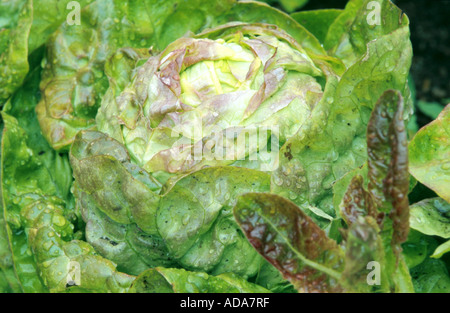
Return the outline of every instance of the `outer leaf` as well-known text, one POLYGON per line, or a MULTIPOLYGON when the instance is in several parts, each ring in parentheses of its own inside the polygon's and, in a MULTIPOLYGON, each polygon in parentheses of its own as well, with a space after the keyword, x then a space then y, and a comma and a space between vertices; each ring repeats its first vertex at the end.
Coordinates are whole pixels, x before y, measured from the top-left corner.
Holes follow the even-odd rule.
POLYGON ((2 104, 22 83, 29 69, 27 57, 28 57, 28 39, 33 18, 33 11, 32 0, 23 0, 17 1, 9 0, 7 1, 2 1, 0 5, 0 104, 2 104))
POLYGON ((367 51, 368 45, 372 40, 388 35, 399 28, 406 27, 409 23, 407 16, 389 0, 379 0, 372 2, 369 0, 353 0, 348 2, 343 12, 334 21, 329 28, 325 39, 324 46, 330 54, 339 58, 349 67, 359 60, 367 51), (377 22, 376 17, 379 17, 379 24, 377 22))
POLYGON ((71 150, 71 160, 77 185, 76 190, 77 203, 87 224, 86 233, 87 240, 104 256, 118 263, 120 269, 130 273, 137 273, 146 266, 171 266, 179 264, 187 268, 215 274, 233 272, 246 277, 254 276, 263 261, 250 246, 235 224, 230 209, 238 195, 250 191, 269 191, 269 176, 263 172, 235 167, 207 168, 170 182, 165 188, 165 194, 160 196, 155 191, 160 191, 157 183, 146 171, 131 163, 124 147, 116 141, 99 132, 79 132, 71 150), (139 258, 133 261, 131 256, 139 258))
POLYGON ((449 240, 437 247, 435 251, 434 252, 431 257, 434 258, 439 258, 443 256, 445 254, 449 252, 450 252, 450 240, 449 240))
POLYGON ((450 103, 440 114, 437 119, 424 127, 416 134, 409 145, 410 163, 410 172, 416 179, 431 189, 448 202, 450 202, 450 176, 450 103))
POLYGON ((193 173, 179 180, 161 199, 157 217, 157 223, 159 232, 164 239, 170 251, 184 268, 216 274, 231 272, 238 274, 244 277, 250 277, 256 274, 263 261, 256 252, 249 244, 234 221, 231 210, 235 204, 238 196, 244 193, 253 191, 266 192, 270 188, 269 176, 265 173, 254 170, 234 167, 214 167, 204 169, 193 173))
POLYGON ((450 204, 440 198, 429 198, 431 199, 426 199, 410 206, 410 212, 411 216, 410 223, 411 228, 430 236, 438 236, 444 238, 450 238, 450 204))
POLYGON ((5 105, 4 111, 15 118, 20 126, 25 132, 26 145, 33 151, 37 159, 38 166, 41 164, 48 169, 47 171, 53 181, 45 187, 47 192, 53 192, 52 188, 56 189, 56 194, 63 199, 69 199, 69 190, 73 180, 72 173, 67 155, 62 153, 55 152, 48 144, 41 134, 39 124, 35 112, 35 108, 40 99, 39 86, 41 75, 40 64, 36 68, 32 69, 23 84, 5 105))
POLYGON ((99 254, 118 265, 118 270, 134 275, 138 275, 145 270, 157 266, 166 266, 171 267, 177 265, 169 253, 163 240, 158 234, 149 234, 144 232, 135 224, 121 224, 114 221, 96 207, 91 196, 75 187, 75 196, 77 200, 77 207, 82 213, 83 219, 86 223, 85 233, 86 241, 90 243, 96 250, 99 254))
POLYGON ((287 32, 296 39, 297 42, 306 50, 310 53, 320 54, 324 54, 325 51, 318 40, 304 27, 291 18, 288 14, 273 8, 264 3, 253 1, 242 0, 237 2, 231 9, 217 19, 216 25, 220 25, 232 21, 238 21, 250 23, 264 23, 276 25, 287 32))
POLYGON ((110 261, 97 256, 89 244, 72 239, 73 226, 70 221, 73 217, 73 213, 69 209, 62 206, 64 202, 53 195, 57 194, 57 189, 46 166, 37 158, 34 151, 26 145, 27 135, 19 125, 16 119, 3 112, 2 114, 5 124, 2 140, 2 205, 9 227, 8 236, 16 275, 19 281, 22 290, 28 292, 64 291, 71 285, 67 285, 73 265, 79 270, 83 291, 110 291, 114 292, 125 291, 130 285, 134 277, 115 271, 115 265, 110 261))
POLYGON ((304 213, 293 203, 276 195, 260 193, 250 193, 240 197, 234 209, 235 217, 250 242, 255 248, 262 255, 271 263, 301 292, 313 292, 338 291, 342 289, 338 284, 343 265, 343 252, 334 240, 329 239, 323 231, 304 213))
POLYGON ((159 196, 152 191, 159 189, 158 183, 142 169, 131 163, 126 149, 117 141, 100 132, 88 131, 82 131, 77 136, 71 150, 70 158, 78 188, 90 195, 98 208, 113 220, 119 223, 126 224, 136 223, 140 228, 150 234, 157 234, 155 215, 159 200, 159 196))
POLYGON ((425 261, 435 250, 438 245, 436 239, 432 237, 424 235, 418 231, 411 229, 408 238, 407 242, 402 244, 402 254, 409 269, 411 269, 425 261))
POLYGON ((250 283, 236 275, 232 274, 223 274, 216 276, 211 276, 201 272, 190 272, 183 269, 177 269, 156 267, 156 268, 147 270, 137 277, 129 292, 148 293, 160 292, 193 293, 266 293, 270 291, 257 285, 250 283))
MULTIPOLYGON (((53 32, 55 32, 60 25, 65 22, 69 14, 73 8, 68 9, 67 6, 72 0, 33 0, 33 21, 28 42, 29 50, 30 53, 46 42, 53 32)), ((79 0, 77 1, 81 9, 95 0, 79 0)))
POLYGON ((420 265, 415 267, 411 270, 411 274, 413 278, 414 288, 417 293, 450 293, 450 277, 448 271, 444 262, 440 260, 432 259, 428 259, 420 265))
POLYGON ((311 118, 307 120, 298 133, 289 139, 280 151, 280 167, 272 174, 272 191, 281 195, 287 197, 299 204, 311 204, 324 209, 328 214, 332 214, 331 201, 331 189, 334 182, 353 169, 364 164, 366 157, 366 127, 374 104, 384 91, 389 88, 404 90, 411 59, 411 45, 408 38, 409 32, 407 28, 403 27, 387 35, 369 43, 365 57, 361 59, 346 72, 338 83, 334 82, 334 78, 330 78, 326 86, 323 97, 311 114, 311 118))
POLYGON ((303 11, 292 13, 291 17, 307 29, 322 43, 325 41, 325 38, 330 27, 335 20, 343 11, 338 9, 327 9, 323 10, 303 11))
POLYGON ((37 272, 37 268, 34 260, 30 253, 29 247, 26 236, 24 232, 20 214, 21 208, 20 204, 24 196, 28 193, 34 192, 42 188, 47 191, 55 193, 56 189, 46 167, 41 167, 41 164, 26 145, 26 133, 19 127, 16 119, 3 112, 2 115, 5 125, 2 138, 2 181, 1 187, 3 212, 5 220, 8 224, 7 229, 7 240, 8 240, 16 275, 20 283, 21 289, 26 292, 44 292, 46 289, 43 285, 37 272))

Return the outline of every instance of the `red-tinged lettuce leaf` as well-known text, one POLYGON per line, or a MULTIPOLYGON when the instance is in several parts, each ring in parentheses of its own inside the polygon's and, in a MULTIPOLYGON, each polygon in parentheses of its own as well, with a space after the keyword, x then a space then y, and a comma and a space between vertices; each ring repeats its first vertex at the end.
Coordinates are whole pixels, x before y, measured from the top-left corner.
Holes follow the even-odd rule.
POLYGON ((450 104, 448 104, 435 120, 421 129, 415 136, 409 144, 410 164, 410 172, 416 179, 434 191, 445 200, 450 203, 450 120, 450 104))
POLYGON ((367 133, 369 180, 368 188, 374 199, 381 213, 389 214, 389 217, 392 221, 393 232, 392 243, 394 250, 399 249, 399 244, 403 243, 407 239, 409 228, 409 204, 407 195, 409 191, 408 150, 407 135, 405 125, 403 118, 403 100, 401 94, 396 91, 389 90, 384 93, 377 102, 368 125, 367 133))
POLYGON ((234 274, 228 273, 214 276, 201 272, 192 272, 181 269, 157 267, 146 271, 139 275, 133 283, 130 292, 137 293, 269 293, 267 289, 249 282, 234 274))
POLYGON ((239 197, 234 210, 235 217, 253 247, 272 264, 301 292, 334 292, 343 291, 338 282, 343 268, 344 253, 334 240, 329 239, 323 231, 304 213, 292 202, 276 195, 265 193, 249 193, 239 197))
MULTIPOLYGON (((341 213, 349 228, 345 233, 346 245, 355 246, 354 251, 360 249, 359 256, 364 260, 360 264, 366 264, 370 261, 376 261, 381 266, 382 276, 382 282, 381 289, 385 291, 394 290, 404 292, 409 292, 413 290, 410 276, 401 252, 401 244, 407 240, 409 229, 409 205, 407 195, 409 188, 409 175, 407 167, 408 159, 406 132, 403 117, 403 100, 400 93, 396 91, 388 90, 380 98, 376 104, 369 121, 367 131, 368 163, 368 191, 364 187, 363 177, 358 174, 354 175, 342 200, 341 207, 341 213), (355 232, 360 227, 360 231, 355 232)), ((350 264, 354 257, 348 255, 347 269, 350 273, 358 273, 358 267, 350 264)), ((349 281, 353 281, 352 274, 349 281)))
POLYGON ((364 189, 363 182, 363 177, 360 175, 355 175, 352 179, 344 196, 343 200, 343 204, 341 210, 341 215, 345 221, 348 226, 350 226, 360 218, 358 217, 372 216, 373 218, 377 218, 377 208, 372 196, 369 192, 364 189))

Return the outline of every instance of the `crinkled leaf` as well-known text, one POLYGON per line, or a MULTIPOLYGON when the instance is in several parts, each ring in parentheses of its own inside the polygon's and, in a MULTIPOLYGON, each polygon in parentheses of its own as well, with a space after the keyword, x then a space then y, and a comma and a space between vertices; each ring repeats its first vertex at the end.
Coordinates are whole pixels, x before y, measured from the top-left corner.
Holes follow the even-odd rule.
POLYGON ((81 211, 83 218, 86 223, 85 233, 86 241, 92 245, 100 255, 117 264, 119 270, 134 275, 138 275, 145 270, 157 266, 161 266, 172 267, 177 265, 169 253, 163 240, 158 234, 149 234, 144 232, 135 223, 127 224, 121 224, 116 222, 110 218, 95 206, 91 196, 75 187, 75 196, 77 200, 77 207, 81 211))
POLYGON ((450 105, 447 105, 445 109, 440 113, 437 119, 424 127, 418 132, 409 144, 410 164, 410 172, 417 180, 431 189, 448 202, 450 201, 450 169, 450 105))
POLYGON ((341 215, 345 221, 348 226, 350 226, 354 223, 361 217, 370 216, 377 219, 377 208, 371 193, 365 190, 363 183, 363 179, 361 175, 357 175, 353 177, 350 183, 342 201, 341 215))
POLYGON ((70 208, 66 207, 64 201, 56 197, 58 189, 47 167, 39 159, 31 148, 27 146, 27 134, 19 125, 16 119, 4 112, 2 114, 5 124, 2 140, 2 196, 4 213, 8 223, 8 238, 16 276, 19 281, 22 290, 28 292, 65 291, 70 287, 69 279, 73 273, 73 269, 78 270, 81 278, 82 289, 86 291, 110 291, 117 292, 127 290, 134 278, 125 274, 116 272, 114 263, 98 256, 89 244, 76 240, 72 240, 74 227, 72 223, 74 216, 70 208))
POLYGON ((263 260, 250 245, 234 220, 232 210, 237 198, 241 194, 252 191, 267 192, 270 186, 269 175, 259 171, 235 167, 218 167, 204 169, 181 178, 161 199, 157 217, 157 223, 159 232, 165 241, 170 251, 182 266, 186 268, 216 274, 231 272, 238 274, 244 277, 250 277, 256 274, 263 260))
POLYGON ((267 22, 279 25, 294 35, 305 48, 324 53, 316 38, 284 13, 256 2, 238 2, 234 0, 218 1, 207 1, 197 0, 188 2, 176 0, 166 1, 162 4, 150 0, 140 1, 114 1, 98 0, 81 11, 81 25, 73 26, 64 23, 50 39, 47 48, 47 60, 44 70, 41 88, 44 96, 36 109, 44 136, 55 150, 66 150, 79 129, 93 129, 94 119, 102 97, 108 86, 108 81, 103 71, 106 60, 117 48, 124 47, 147 48, 152 47, 159 52, 171 42, 189 32, 198 32, 206 28, 222 24, 228 21, 259 22, 267 22))
POLYGON ((368 125, 367 133, 369 181, 368 188, 381 213, 389 214, 389 218, 392 220, 393 234, 392 242, 394 249, 398 248, 398 244, 406 241, 408 235, 409 225, 409 204, 407 195, 409 191, 408 150, 407 135, 403 118, 403 99, 399 92, 387 90, 380 98, 375 107, 368 125))
POLYGON ((28 39, 33 18, 33 0, 23 0, 17 1, 9 0, 0 2, 0 104, 2 104, 22 83, 29 69, 28 62, 28 39))
POLYGON ((304 213, 293 203, 288 200, 272 194, 262 193, 249 193, 239 197, 234 210, 235 217, 253 247, 281 272, 300 292, 311 292, 340 291, 342 287, 337 284, 343 267, 343 252, 336 242, 328 238, 324 232, 304 213))
MULTIPOLYGON (((198 169, 206 165, 213 166, 229 165, 238 160, 248 161, 236 164, 240 166, 263 163, 265 158, 276 159, 276 146, 294 134, 307 118, 322 94, 320 79, 324 77, 322 71, 295 40, 284 31, 272 25, 261 24, 232 23, 205 31, 193 37, 183 37, 171 43, 161 54, 153 56, 143 65, 135 70, 136 74, 129 86, 118 88, 115 84, 106 93, 96 119, 98 128, 125 145, 134 161, 150 172, 184 173, 198 169), (245 144, 246 135, 250 137, 249 144, 245 144)), ((119 66, 123 61, 112 58, 110 67, 119 66)), ((111 72, 110 82, 120 79, 120 74, 111 72)))
POLYGON ((100 132, 90 131, 83 131, 78 134, 74 143, 71 148, 70 159, 78 189, 90 195, 96 206, 115 222, 126 224, 136 223, 141 229, 150 234, 156 234, 156 220, 155 215, 160 197, 154 191, 159 188, 158 182, 137 166, 131 163, 126 149, 117 141, 100 132))
POLYGON ((330 54, 339 58, 349 67, 357 62, 367 51, 370 42, 378 39, 384 36, 388 36, 397 29, 408 26, 409 20, 405 14, 389 0, 379 0, 375 1, 367 0, 353 0, 348 2, 342 13, 336 18, 328 29, 324 43, 324 47, 330 54))
MULTIPOLYGON (((47 41, 52 34, 61 24, 67 20, 69 13, 73 12, 78 7, 71 6, 67 7, 71 0, 33 0, 33 21, 28 42, 29 49, 30 53, 47 41)), ((77 2, 80 8, 82 8, 91 3, 95 0, 78 0, 77 2)))
POLYGON ((190 272, 183 269, 178 269, 157 267, 157 268, 147 270, 137 277, 129 292, 146 293, 153 293, 157 292, 170 293, 174 292, 177 293, 266 293, 270 291, 260 286, 248 282, 237 275, 229 273, 216 276, 212 276, 202 272, 190 272))
POLYGON ((325 88, 324 95, 298 133, 289 139, 280 151, 280 167, 272 174, 272 191, 276 193, 289 198, 298 204, 311 204, 322 209, 329 214, 333 214, 334 210, 331 206, 331 198, 333 182, 339 179, 352 170, 364 164, 367 158, 366 149, 366 128, 375 102, 386 89, 393 88, 405 91, 407 75, 411 60, 411 46, 408 27, 404 26, 388 34, 368 43, 365 56, 347 70, 338 83, 334 77, 328 77, 329 81, 325 88))
MULTIPOLYGON (((4 112, 13 117, 17 120, 19 126, 26 132, 25 143, 33 152, 37 160, 37 167, 41 164, 46 168, 54 183, 47 184, 46 188, 56 188, 56 194, 60 197, 66 199, 70 198, 69 190, 73 180, 70 166, 67 154, 55 152, 48 144, 41 134, 39 124, 35 112, 35 108, 40 98, 39 87, 39 83, 41 76, 40 66, 31 70, 24 83, 8 101, 5 105, 4 112)), ((45 191, 52 193, 49 189, 45 191)))

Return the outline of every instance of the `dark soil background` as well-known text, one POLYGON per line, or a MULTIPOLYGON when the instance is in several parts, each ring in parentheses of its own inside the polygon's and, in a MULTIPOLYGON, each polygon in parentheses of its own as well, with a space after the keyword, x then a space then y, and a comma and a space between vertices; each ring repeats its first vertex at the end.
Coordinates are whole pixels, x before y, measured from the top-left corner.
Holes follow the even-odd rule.
MULTIPOLYGON (((428 102, 439 102, 443 108, 445 104, 450 103, 450 40, 449 36, 450 28, 450 0, 392 0, 396 5, 406 13, 410 20, 411 39, 413 47, 413 59, 411 69, 411 73, 416 89, 416 100, 420 100, 428 102)), ((311 0, 300 10, 309 10, 331 8, 344 8, 348 0, 311 0)), ((430 122, 431 118, 423 114, 417 109, 417 121, 420 127, 430 122)))

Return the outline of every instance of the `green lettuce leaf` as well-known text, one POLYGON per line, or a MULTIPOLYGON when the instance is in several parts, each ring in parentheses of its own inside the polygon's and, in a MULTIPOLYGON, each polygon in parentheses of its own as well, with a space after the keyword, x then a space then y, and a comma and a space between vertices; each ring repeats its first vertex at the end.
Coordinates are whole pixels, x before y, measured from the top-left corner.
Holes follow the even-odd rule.
POLYGON ((30 148, 26 144, 27 136, 23 129, 19 126, 16 119, 3 112, 5 127, 2 140, 2 196, 4 213, 7 219, 9 244, 12 254, 16 276, 20 283, 21 289, 26 292, 64 291, 71 286, 68 282, 72 271, 71 266, 75 266, 82 280, 76 284, 82 284, 83 290, 98 291, 125 291, 134 278, 115 271, 115 265, 108 260, 100 258, 87 243, 72 239, 74 226, 70 221, 73 217, 70 208, 64 207, 64 201, 52 195, 56 194, 56 188, 47 168, 43 166, 30 148))
MULTIPOLYGON (((44 44, 50 36, 66 18, 68 12, 67 5, 71 0, 65 0, 61 1, 57 0, 21 0, 17 1, 11 0, 7 0, 0 3, 0 104, 12 95, 17 88, 21 85, 27 74, 29 69, 28 56, 40 46, 44 44)), ((81 0, 77 2, 80 8, 94 0, 81 0)))
MULTIPOLYGON (((288 198, 300 205, 311 205, 319 207, 329 215, 335 215, 332 205, 332 190, 333 184, 347 173, 363 165, 367 159, 365 138, 367 126, 373 107, 377 100, 386 89, 393 88, 401 91, 408 96, 407 85, 407 75, 411 61, 411 46, 408 26, 400 24, 398 28, 390 33, 368 43, 367 50, 363 56, 345 72, 339 82, 332 76, 328 77, 328 81, 321 101, 317 104, 310 117, 296 134, 287 141, 281 149, 279 167, 272 175, 272 192, 288 198)), ((409 107, 404 114, 408 115, 409 107)))
POLYGON ((378 0, 374 1, 368 0, 350 0, 343 11, 332 23, 329 27, 324 42, 324 47, 330 54, 339 58, 349 67, 357 62, 360 58, 366 54, 369 47, 369 43, 374 40, 389 35, 400 28, 407 27, 409 23, 407 16, 389 0, 378 0))
POLYGON ((40 135, 38 122, 34 113, 34 108, 39 99, 39 84, 40 72, 38 68, 31 72, 25 83, 6 104, 2 113, 3 120, 5 124, 2 135, 1 194, 4 221, 6 245, 2 242, 2 270, 12 290, 28 292, 66 291, 73 287, 68 279, 72 276, 72 264, 79 271, 83 291, 126 291, 134 277, 115 271, 115 265, 110 261, 99 257, 90 245, 78 240, 79 235, 74 234, 77 216, 74 210, 69 190, 72 183, 72 174, 67 155, 57 153, 51 149, 44 138, 40 135), (3 265, 9 257, 7 270, 3 265), (3 251, 7 246, 8 252, 4 256, 3 251))
POLYGON ((158 267, 156 268, 147 270, 137 277, 130 289, 130 292, 141 293, 173 293, 262 293, 268 293, 268 290, 255 284, 250 283, 238 276, 230 273, 213 276, 200 272, 190 272, 183 269, 164 268, 158 267))
POLYGON ((291 14, 291 17, 307 29, 322 43, 324 43, 327 34, 331 25, 336 19, 343 11, 338 9, 326 9, 322 10, 302 11, 291 14))
POLYGON ((413 138, 409 145, 410 163, 410 172, 416 179, 434 191, 446 201, 450 203, 450 192, 448 187, 450 184, 450 151, 449 147, 450 141, 450 105, 447 105, 445 109, 439 114, 438 118, 421 129, 413 138))
POLYGON ((29 68, 28 61, 28 40, 33 19, 33 11, 32 0, 23 0, 17 1, 9 0, 0 2, 0 105, 20 86, 25 78, 29 68))
POLYGON ((413 278, 414 288, 417 293, 450 293, 450 278, 447 267, 443 261, 434 259, 428 259, 418 266, 414 267, 411 271, 411 274, 413 278))
POLYGON ((263 261, 249 243, 238 227, 233 217, 232 210, 239 195, 251 191, 267 192, 270 186, 269 177, 266 173, 253 170, 235 167, 212 167, 195 172, 182 178, 162 196, 157 215, 157 224, 159 232, 173 255, 184 268, 211 273, 215 275, 228 272, 233 272, 245 278, 254 276, 257 272, 263 261))
MULTIPOLYGON (((438 236, 446 239, 450 238, 450 204, 441 198, 429 198, 421 201, 410 206, 410 216, 411 214, 410 224, 411 228, 429 236, 438 236)), ((446 253, 450 251, 450 240, 448 240, 437 247, 431 256, 433 258, 440 258, 446 253)))
POLYGON ((431 236, 438 236, 446 239, 450 238, 450 204, 440 198, 429 198, 431 199, 426 199, 410 206, 410 215, 411 213, 410 227, 424 234, 431 236))

